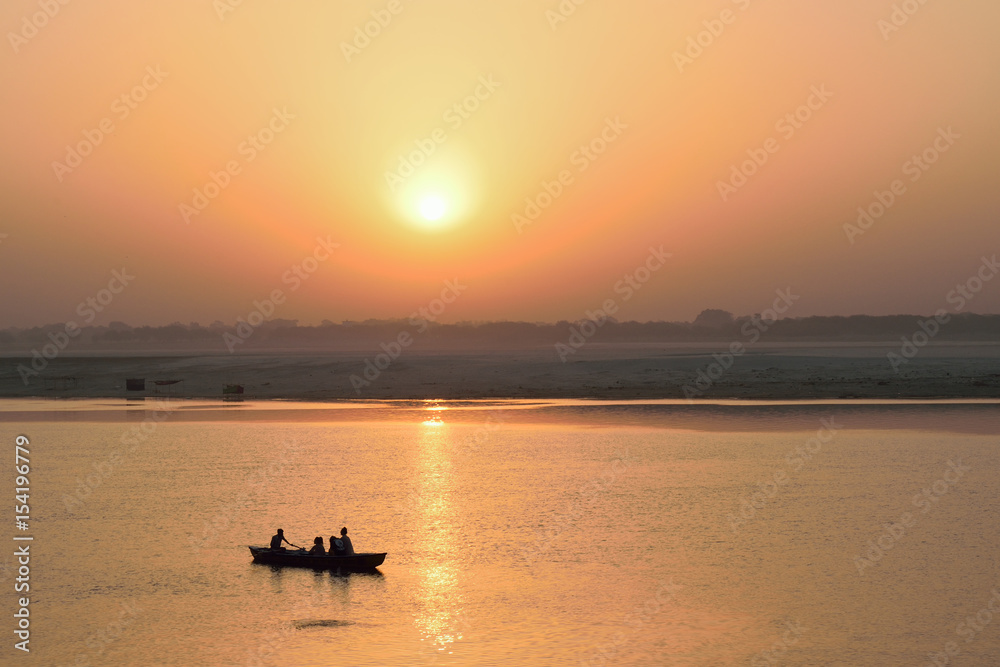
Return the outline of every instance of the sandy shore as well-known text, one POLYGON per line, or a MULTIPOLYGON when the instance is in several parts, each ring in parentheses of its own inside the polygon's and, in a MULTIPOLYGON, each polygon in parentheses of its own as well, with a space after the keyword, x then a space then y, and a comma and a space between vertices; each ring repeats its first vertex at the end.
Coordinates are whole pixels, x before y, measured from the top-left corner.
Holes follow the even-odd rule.
POLYGON ((956 345, 927 348, 895 370, 886 356, 893 346, 855 344, 818 346, 762 345, 736 358, 725 357, 720 348, 690 345, 617 347, 586 346, 562 362, 551 348, 513 352, 445 354, 410 350, 393 360, 370 353, 147 356, 100 356, 55 358, 25 385, 17 365, 31 366, 29 358, 0 358, 0 397, 112 397, 166 394, 177 397, 217 398, 226 384, 242 384, 248 397, 301 399, 552 398, 727 398, 750 399, 866 398, 1000 398, 1000 345, 956 345), (125 378, 144 378, 145 392, 126 392, 125 378), (170 387, 153 385, 153 380, 182 380, 170 387))

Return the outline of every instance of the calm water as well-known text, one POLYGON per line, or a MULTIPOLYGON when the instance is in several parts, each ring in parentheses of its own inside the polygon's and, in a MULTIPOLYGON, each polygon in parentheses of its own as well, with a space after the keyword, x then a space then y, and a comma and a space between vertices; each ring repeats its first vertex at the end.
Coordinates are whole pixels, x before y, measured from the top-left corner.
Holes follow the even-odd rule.
POLYGON ((31 438, 31 645, 27 658, 13 649, 14 559, 0 555, 7 639, 0 656, 7 665, 927 665, 938 652, 955 665, 1000 665, 1000 618, 986 608, 1000 579, 999 404, 738 404, 706 406, 564 402, 320 404, 122 401, 0 401, 0 426, 12 455, 3 457, 3 489, 13 487, 13 440, 20 433, 31 438), (246 544, 265 544, 278 526, 298 545, 347 525, 357 550, 389 552, 380 574, 346 576, 252 565, 246 544))

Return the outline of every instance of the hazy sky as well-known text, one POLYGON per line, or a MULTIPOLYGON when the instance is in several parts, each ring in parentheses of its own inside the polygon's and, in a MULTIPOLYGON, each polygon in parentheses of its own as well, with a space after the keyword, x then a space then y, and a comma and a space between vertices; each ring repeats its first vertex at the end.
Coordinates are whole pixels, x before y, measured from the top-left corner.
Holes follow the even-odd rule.
MULTIPOLYGON (((295 1, 4 0, 0 12, 5 41, 0 58, 0 211, 0 327, 81 321, 79 303, 101 301, 94 324, 235 321, 281 290, 273 315, 309 323, 407 316, 450 290, 441 321, 577 319, 611 299, 621 320, 688 320, 712 306, 743 314, 766 309, 786 287, 799 298, 786 315, 932 313, 998 251, 1000 109, 1000 4, 992 0, 685 1, 457 0, 295 1), (860 206, 876 215, 858 224, 860 206), (671 258, 650 258, 651 247, 671 258)), ((1000 280, 986 282, 964 310, 1000 313, 1000 280)))

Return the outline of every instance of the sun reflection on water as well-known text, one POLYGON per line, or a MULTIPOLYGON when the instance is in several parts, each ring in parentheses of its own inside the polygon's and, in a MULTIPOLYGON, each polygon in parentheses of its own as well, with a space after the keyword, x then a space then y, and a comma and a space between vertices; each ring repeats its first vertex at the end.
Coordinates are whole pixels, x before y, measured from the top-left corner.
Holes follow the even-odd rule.
POLYGON ((422 558, 417 567, 421 582, 420 599, 423 607, 417 612, 415 623, 430 648, 437 652, 448 652, 452 644, 463 638, 459 625, 464 601, 457 580, 458 571, 454 559, 456 547, 455 536, 460 529, 453 503, 451 445, 452 432, 438 414, 448 408, 433 403, 426 409, 435 413, 432 418, 421 423, 427 427, 420 431, 418 468, 421 479, 418 510, 422 539, 422 558))
POLYGON ((422 422, 422 425, 427 426, 443 426, 444 423, 439 413, 448 410, 447 406, 440 405, 437 401, 427 401, 428 405, 423 410, 434 413, 428 419, 422 422))

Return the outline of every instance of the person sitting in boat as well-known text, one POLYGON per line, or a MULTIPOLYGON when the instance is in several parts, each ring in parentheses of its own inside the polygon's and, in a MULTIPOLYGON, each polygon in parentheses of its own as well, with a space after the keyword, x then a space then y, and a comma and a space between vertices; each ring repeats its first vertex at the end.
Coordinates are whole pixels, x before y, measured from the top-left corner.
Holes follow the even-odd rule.
POLYGON ((323 543, 323 538, 318 536, 314 540, 314 546, 308 551, 309 555, 316 555, 325 556, 326 552, 323 543))
POLYGON ((341 530, 341 534, 340 538, 335 538, 335 536, 331 536, 331 551, 334 555, 341 556, 351 556, 355 555, 352 543, 350 539, 347 535, 347 528, 343 527, 341 530))
POLYGON ((270 544, 270 549, 275 550, 285 551, 285 549, 282 545, 283 541, 291 546, 294 546, 285 538, 283 534, 283 530, 279 528, 276 533, 271 539, 270 544))

